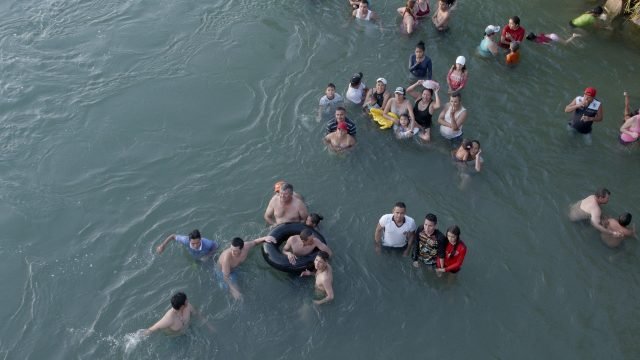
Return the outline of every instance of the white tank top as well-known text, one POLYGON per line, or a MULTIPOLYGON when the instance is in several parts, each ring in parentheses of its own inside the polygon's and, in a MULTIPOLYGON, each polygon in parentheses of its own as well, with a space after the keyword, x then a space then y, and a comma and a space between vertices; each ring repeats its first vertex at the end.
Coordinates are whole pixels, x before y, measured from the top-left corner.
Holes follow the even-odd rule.
MULTIPOLYGON (((441 135, 447 139, 452 139, 462 135, 462 126, 459 126, 458 130, 453 130, 452 128, 441 125, 440 130, 441 135)), ((448 124, 452 123, 449 109, 447 109, 444 119, 448 124)), ((467 110, 462 106, 456 113, 456 119, 459 119, 461 114, 467 110)))

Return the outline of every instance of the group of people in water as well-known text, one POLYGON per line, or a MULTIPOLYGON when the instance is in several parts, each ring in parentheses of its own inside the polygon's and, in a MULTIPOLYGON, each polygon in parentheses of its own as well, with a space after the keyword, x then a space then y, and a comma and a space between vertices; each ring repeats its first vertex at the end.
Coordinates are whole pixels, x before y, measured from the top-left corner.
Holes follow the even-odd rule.
MULTIPOLYGON (((397 139, 415 138, 421 142, 430 143, 433 115, 442 107, 437 119, 440 135, 451 144, 453 161, 471 167, 479 173, 482 168, 482 151, 478 140, 463 139, 463 126, 467 119, 467 111, 462 105, 462 90, 467 87, 468 73, 465 56, 458 56, 448 71, 446 78, 449 101, 443 105, 439 97, 440 84, 433 80, 433 64, 425 52, 425 44, 420 40, 410 57, 408 70, 415 81, 406 88, 397 86, 391 95, 387 89, 387 78, 378 77, 373 88, 367 88, 360 72, 353 75, 347 86, 344 98, 336 92, 336 85, 329 83, 319 103, 318 118, 334 116, 327 121, 324 140, 330 150, 341 153, 356 146, 356 124, 346 116, 345 101, 357 105, 383 128, 392 128, 397 139)), ((397 201, 390 213, 379 217, 374 234, 374 248, 377 253, 398 251, 411 258, 413 267, 433 269, 439 277, 444 273, 457 273, 462 267, 467 250, 459 225, 450 225, 444 233, 439 230, 437 216, 429 212, 420 226, 416 226, 414 219, 406 214, 406 204, 397 201)), ((291 223, 304 223, 306 227, 286 240, 281 251, 293 265, 299 257, 316 253, 313 264, 299 276, 315 276, 315 289, 320 296, 313 303, 322 304, 334 300, 333 275, 330 259, 333 253, 329 246, 315 237, 312 229, 316 229, 323 217, 316 213, 309 214, 303 197, 294 191, 291 184, 282 181, 277 183, 263 218, 270 227, 291 223)), ((175 242, 181 244, 195 260, 215 262, 214 273, 221 288, 227 289, 233 298, 239 300, 243 298, 237 279, 237 270, 245 261, 253 248, 266 242, 276 244, 276 239, 270 234, 247 242, 238 237, 233 238, 229 246, 218 255, 219 242, 202 237, 198 230, 194 230, 188 235, 169 234, 155 249, 161 255, 169 244, 175 242)), ((602 215, 601 205, 608 204, 610 191, 602 187, 593 194, 571 206, 569 216, 572 221, 588 220, 602 235, 602 239, 610 247, 618 246, 625 237, 635 236, 635 227, 631 226, 631 214, 625 213, 617 218, 602 215)), ((512 65, 519 62, 519 49, 526 32, 515 15, 502 30, 496 25, 487 26, 477 52, 483 56, 496 56, 501 48, 506 49, 505 63, 512 65), (496 34, 501 34, 498 41, 493 40, 496 34)), ((603 120, 603 106, 596 96, 596 88, 588 87, 565 107, 565 112, 573 114, 567 128, 584 135, 589 142, 593 124, 603 120)), ((146 335, 161 329, 180 331, 187 327, 193 314, 199 314, 182 291, 171 297, 171 307, 159 321, 144 331, 146 335)), ((408 0, 405 6, 398 9, 405 31, 410 34, 415 30, 418 20, 430 15, 429 0, 408 0)), ((640 131, 640 114, 630 111, 628 95, 625 91, 624 122, 620 129, 620 143, 627 145, 637 142, 640 131)), ((437 31, 446 31, 456 0, 438 0, 438 7, 431 19, 437 31)), ((348 0, 353 9, 353 17, 366 21, 376 21, 379 17, 370 9, 368 0, 348 0)), ((557 42, 567 44, 580 35, 574 33, 566 39, 552 33, 531 33, 525 38, 542 45, 557 42)), ((571 21, 573 27, 596 26, 603 13, 602 7, 598 7, 571 21)))

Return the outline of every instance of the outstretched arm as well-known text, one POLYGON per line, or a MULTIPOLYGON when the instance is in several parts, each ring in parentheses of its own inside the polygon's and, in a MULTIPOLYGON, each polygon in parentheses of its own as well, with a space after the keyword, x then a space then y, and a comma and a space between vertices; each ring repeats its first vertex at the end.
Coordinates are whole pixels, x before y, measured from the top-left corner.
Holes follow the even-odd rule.
POLYGON ((158 330, 164 329, 170 327, 171 323, 170 316, 169 317, 170 312, 168 311, 162 318, 149 328, 144 331, 144 335, 149 335, 154 332, 158 330))
POLYGON ((173 235, 169 235, 156 249, 156 253, 159 255, 162 254, 162 253, 169 242, 173 241, 176 239, 176 235, 175 234, 171 234, 173 235))

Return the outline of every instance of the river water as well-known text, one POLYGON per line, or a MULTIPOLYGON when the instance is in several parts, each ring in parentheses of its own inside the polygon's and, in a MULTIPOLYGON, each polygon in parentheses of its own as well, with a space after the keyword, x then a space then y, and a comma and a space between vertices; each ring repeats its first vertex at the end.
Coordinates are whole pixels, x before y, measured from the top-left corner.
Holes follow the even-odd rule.
POLYGON ((640 150, 623 148, 617 143, 625 89, 631 93, 634 107, 640 106, 638 32, 626 36, 617 30, 588 34, 568 46, 523 45, 521 63, 515 70, 473 55, 487 24, 504 25, 512 14, 519 14, 526 29, 568 35, 567 22, 593 3, 549 0, 492 3, 475 0, 461 0, 454 13, 449 33, 437 34, 428 22, 410 37, 399 33, 398 1, 372 1, 372 7, 381 16, 381 26, 353 22, 344 1, 186 1, 10 0, 0 5, 4 16, 0 28, 0 227, 0 253, 4 295, 1 308, 0 359, 191 358, 242 359, 371 358, 531 359, 535 358, 634 359, 640 356, 637 339, 640 308, 639 246, 635 238, 616 249, 605 248, 594 228, 567 220, 567 205, 606 185, 613 193, 603 212, 616 215, 627 210, 638 217, 634 180, 639 178, 640 150), (328 82, 335 82, 341 94, 353 72, 362 71, 368 86, 379 76, 387 77, 390 88, 409 85, 407 62, 417 40, 423 39, 434 64, 435 79, 444 83, 447 69, 458 55, 466 55, 470 78, 462 100, 469 113, 464 135, 482 141, 485 168, 464 184, 436 130, 431 146, 398 141, 350 107, 347 114, 358 124, 358 147, 345 157, 328 154, 321 142, 324 123, 316 121, 317 104, 328 82), (256 250, 239 271, 245 302, 236 303, 214 283, 209 266, 194 264, 182 248, 172 245, 159 257, 153 249, 167 235, 196 229, 227 246, 233 236, 251 239, 268 233, 262 218, 275 180, 289 180, 306 199, 310 209, 326 217, 320 228, 334 251, 335 301, 317 308, 312 305, 312 279, 296 279, 271 269, 256 250), (439 279, 431 272, 413 269, 407 258, 373 252, 375 222, 398 201, 407 202, 408 212, 419 224, 427 212, 438 214, 441 230, 458 223, 470 252, 459 274, 439 279), (150 326, 168 309, 170 296, 181 289, 215 329, 214 333, 196 320, 185 336, 140 338, 135 331, 150 326), (595 125, 592 145, 566 132, 564 107, 587 86, 596 86, 605 110, 605 121, 595 125))

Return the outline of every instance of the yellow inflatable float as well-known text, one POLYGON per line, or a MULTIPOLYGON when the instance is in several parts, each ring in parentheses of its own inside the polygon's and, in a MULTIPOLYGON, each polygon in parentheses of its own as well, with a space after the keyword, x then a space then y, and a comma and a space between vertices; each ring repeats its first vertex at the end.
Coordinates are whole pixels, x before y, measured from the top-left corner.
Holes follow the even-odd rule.
MULTIPOLYGON (((378 108, 372 108, 370 111, 371 116, 372 114, 373 121, 377 122, 380 126, 380 129, 387 129, 391 128, 394 124, 394 122, 388 119, 383 116, 383 110, 378 108)), ((389 112, 387 115, 396 119, 398 119, 398 117, 395 113, 389 112)))

